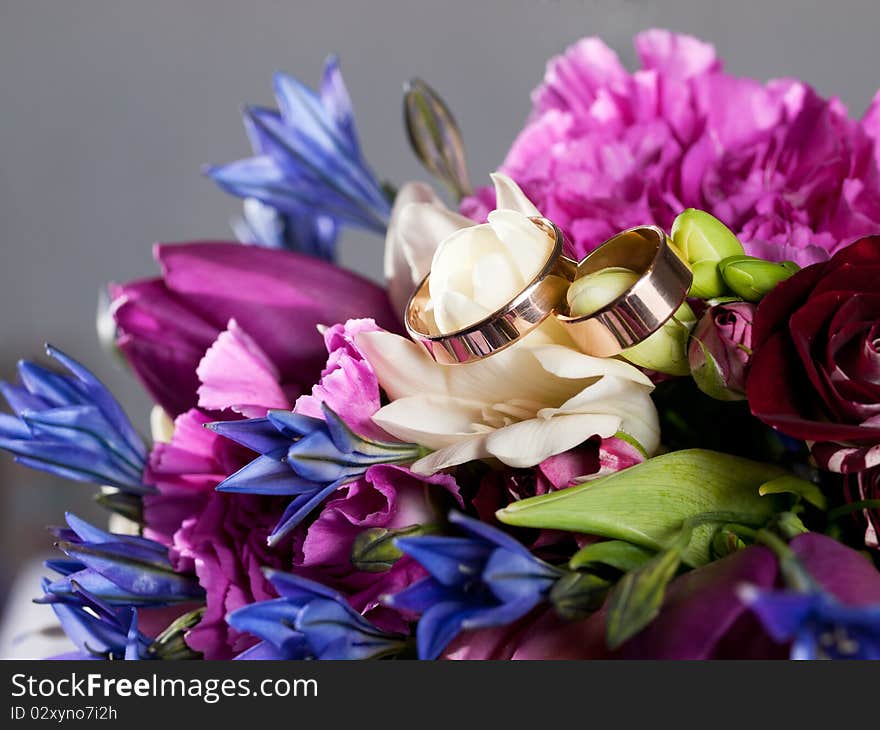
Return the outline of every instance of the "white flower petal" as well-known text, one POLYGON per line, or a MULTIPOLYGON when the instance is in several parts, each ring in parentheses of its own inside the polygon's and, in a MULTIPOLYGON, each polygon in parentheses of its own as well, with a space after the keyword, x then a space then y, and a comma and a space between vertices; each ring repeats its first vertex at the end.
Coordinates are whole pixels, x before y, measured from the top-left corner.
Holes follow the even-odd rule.
POLYGON ((621 418, 611 415, 574 414, 555 416, 549 419, 535 418, 510 425, 492 432, 488 437, 486 445, 489 453, 507 465, 517 468, 524 468, 534 466, 550 456, 564 452, 582 443, 593 436, 608 437, 612 436, 619 430, 621 418))
POLYGON ((354 337, 357 347, 371 365, 382 388, 392 400, 412 395, 425 393, 440 394, 448 394, 447 373, 436 364, 421 347, 411 340, 385 331, 360 332, 354 337))
POLYGON ((473 227, 456 231, 442 241, 435 252, 431 265, 430 293, 434 300, 445 291, 457 291, 469 297, 473 296, 472 270, 476 262, 483 256, 503 251, 503 247, 489 224, 481 224, 473 227))
POLYGON ((448 210, 430 186, 420 182, 409 182, 402 186, 396 196, 386 236, 384 256, 384 271, 390 298, 395 309, 402 318, 408 299, 415 287, 428 272, 434 252, 441 241, 456 230, 474 225, 470 219, 448 210))
POLYGON ((532 281, 548 260, 552 249, 553 243, 546 233, 521 213, 511 210, 496 210, 489 213, 488 222, 520 272, 522 282, 521 286, 532 281))
POLYGON ((475 460, 487 458, 489 455, 486 449, 486 434, 479 434, 444 448, 435 451, 412 464, 410 468, 415 473, 428 476, 447 468, 475 460))
POLYGON ((653 384, 642 371, 626 362, 613 358, 602 358, 590 356, 572 348, 558 345, 532 347, 533 355, 547 372, 560 378, 573 379, 583 379, 606 375, 613 375, 653 389, 653 384))
POLYGON ((474 424, 479 423, 481 412, 481 405, 444 396, 428 395, 416 395, 395 400, 382 408, 373 416, 373 421, 389 433, 402 440, 417 443, 432 449, 443 448, 479 433, 474 424))
POLYGON ((464 328, 485 318, 493 312, 495 308, 487 308, 465 295, 456 291, 445 291, 432 301, 434 319, 436 326, 440 332, 445 333, 452 332, 464 328))
MULTIPOLYGON (((502 308, 524 289, 525 283, 517 266, 507 253, 501 251, 482 256, 476 261, 472 271, 473 299, 490 313, 502 308)), ((476 319, 462 325, 472 324, 476 319)))
POLYGON ((648 454, 652 454, 658 448, 660 435, 659 424, 656 410, 650 397, 650 388, 635 385, 630 381, 613 376, 604 376, 599 380, 586 387, 579 393, 552 411, 543 411, 538 415, 546 417, 572 413, 613 415, 621 419, 620 429, 637 440, 648 454))
POLYGON ((438 202, 430 204, 424 203, 414 203, 405 207, 400 213, 400 230, 404 246, 404 253, 419 282, 426 275, 430 269, 433 258, 440 243, 458 230, 475 226, 474 221, 444 207, 438 202))
POLYGON ((496 208, 514 210, 526 216, 540 216, 541 214, 534 205, 525 195, 516 183, 508 176, 499 172, 495 172, 490 176, 494 183, 496 195, 496 208))

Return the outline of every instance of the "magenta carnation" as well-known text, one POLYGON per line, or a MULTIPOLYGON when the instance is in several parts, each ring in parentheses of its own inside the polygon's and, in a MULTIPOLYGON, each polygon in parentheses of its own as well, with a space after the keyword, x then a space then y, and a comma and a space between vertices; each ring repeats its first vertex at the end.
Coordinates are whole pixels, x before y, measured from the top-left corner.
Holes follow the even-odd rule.
MULTIPOLYGON (((276 596, 261 567, 291 570, 331 586, 349 598, 351 605, 383 629, 406 631, 406 617, 380 604, 381 596, 403 590, 425 574, 411 558, 402 558, 388 571, 375 573, 357 570, 350 562, 354 541, 362 531, 372 528, 396 529, 437 521, 437 505, 445 501, 462 507, 455 478, 444 474, 424 479, 399 466, 375 465, 360 479, 343 487, 291 539, 271 550, 266 541, 288 501, 284 498, 216 493, 215 486, 254 458, 251 452, 203 427, 213 419, 195 408, 177 417, 171 443, 157 443, 149 457, 148 478, 160 491, 145 498, 146 535, 169 546, 178 569, 194 570, 206 594, 206 611, 200 623, 187 634, 187 644, 210 659, 228 659, 252 645, 253 638, 228 626, 225 615, 243 606, 276 596)), ((322 418, 321 402, 330 406, 359 433, 389 438, 369 420, 380 406, 379 387, 372 369, 353 343, 356 333, 378 329, 373 320, 353 320, 326 328, 323 338, 329 355, 319 383, 297 401, 297 412, 322 418)), ((242 332, 233 320, 204 357, 198 370, 202 383, 199 393, 217 411, 248 411, 257 416, 283 398, 276 373, 256 342, 242 332)))
MULTIPOLYGON (((688 206, 703 209, 721 219, 739 235, 748 253, 777 260, 791 259, 803 265, 826 259, 840 247, 864 235, 880 232, 880 184, 875 146, 880 115, 877 101, 862 123, 851 119, 838 99, 824 99, 802 81, 783 79, 762 83, 725 74, 712 46, 692 37, 652 29, 636 36, 635 45, 642 68, 630 74, 621 64, 616 54, 597 38, 585 38, 549 62, 543 84, 534 91, 532 117, 511 148, 501 170, 515 179, 538 208, 568 233, 579 257, 622 229, 650 223, 669 229, 675 216, 688 206)), ((463 213, 480 220, 494 207, 493 193, 488 187, 462 202, 463 213)))
POLYGON ((357 433, 363 436, 385 440, 394 440, 372 422, 372 416, 380 409, 380 395, 378 382, 373 369, 357 348, 354 341, 355 336, 362 332, 376 331, 380 329, 373 319, 356 319, 327 328, 324 332, 324 341, 329 355, 319 382, 313 386, 310 394, 303 395, 296 401, 295 412, 323 419, 322 403, 331 408, 357 433))
POLYGON ((291 560, 290 548, 270 552, 265 542, 284 505, 284 500, 278 498, 216 493, 214 486, 250 460, 247 451, 203 427, 210 419, 198 410, 191 410, 176 418, 173 438, 169 444, 157 443, 151 454, 147 473, 159 492, 144 499, 145 534, 169 546, 178 570, 193 569, 206 593, 206 610, 201 622, 187 634, 187 643, 209 659, 228 659, 254 643, 253 637, 239 633, 225 623, 227 612, 252 602, 274 597, 275 593, 261 571, 262 566, 288 568, 291 560))
POLYGON ((371 528, 397 529, 436 522, 439 516, 436 507, 445 493, 458 507, 462 506, 455 480, 450 475, 439 474, 432 477, 419 477, 407 469, 390 465, 373 466, 363 478, 339 490, 339 496, 328 501, 312 524, 299 534, 294 564, 299 574, 335 588, 347 596, 352 606, 384 630, 406 632, 407 621, 396 611, 381 605, 382 596, 399 592, 424 576, 424 569, 406 555, 396 561, 390 570, 375 573, 357 570, 351 563, 353 543, 361 532, 371 528))

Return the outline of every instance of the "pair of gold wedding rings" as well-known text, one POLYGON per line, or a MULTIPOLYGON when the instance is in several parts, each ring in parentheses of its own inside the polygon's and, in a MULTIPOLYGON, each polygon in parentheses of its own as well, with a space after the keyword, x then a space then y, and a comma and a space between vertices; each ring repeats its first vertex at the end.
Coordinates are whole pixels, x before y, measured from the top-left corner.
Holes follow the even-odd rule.
POLYGON ((578 348, 586 354, 601 357, 610 357, 642 341, 660 328, 675 312, 684 300, 692 281, 692 272, 670 244, 664 232, 655 226, 642 226, 623 231, 601 245, 579 263, 564 255, 565 236, 551 220, 534 216, 531 221, 551 238, 553 245, 549 257, 533 280, 507 304, 478 322, 456 331, 445 333, 436 332, 430 307, 429 273, 419 285, 407 304, 405 323, 410 337, 422 346, 435 361, 442 364, 466 363, 485 358, 511 345, 532 331, 550 316, 554 316, 565 328, 578 348), (570 315, 565 297, 572 281, 609 267, 624 267, 636 272, 640 277, 631 287, 614 300, 595 312, 576 317, 570 315))

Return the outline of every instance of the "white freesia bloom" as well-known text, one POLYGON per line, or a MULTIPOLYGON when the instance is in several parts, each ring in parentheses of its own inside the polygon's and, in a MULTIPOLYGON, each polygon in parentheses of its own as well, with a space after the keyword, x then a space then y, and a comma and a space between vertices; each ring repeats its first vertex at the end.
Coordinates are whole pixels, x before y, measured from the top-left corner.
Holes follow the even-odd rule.
MULTIPOLYGON (((410 182, 401 187, 396 197, 386 237, 384 268, 390 298, 395 309, 402 318, 409 296, 432 267, 432 261, 440 244, 456 232, 468 228, 487 228, 486 224, 479 227, 474 221, 446 208, 430 186, 419 182, 410 182)), ((525 216, 539 215, 538 211, 512 180, 505 175, 497 173, 492 176, 499 210, 514 211, 525 216)))
MULTIPOLYGON (((452 366, 437 365, 416 343, 388 332, 361 333, 356 341, 391 401, 374 416, 374 421, 392 435, 435 450, 412 466, 423 475, 472 460, 494 458, 512 467, 529 467, 576 446, 593 436, 610 437, 621 431, 633 438, 651 455, 660 444, 656 410, 650 397, 653 383, 636 368, 620 360, 590 357, 578 351, 553 317, 512 346, 481 361, 452 366)), ((396 202, 386 244, 386 272, 393 301, 402 310, 414 287, 430 269, 432 310, 437 329, 444 332, 460 329, 492 313, 519 294, 538 272, 549 256, 553 242, 527 218, 541 214, 508 176, 494 174, 498 208, 489 215, 487 224, 477 224, 444 208, 429 187, 414 183, 403 187, 396 202)))
POLYGON ((495 458, 512 467, 528 467, 574 447, 593 436, 608 437, 622 431, 635 439, 651 455, 659 445, 659 429, 656 410, 649 395, 654 386, 638 369, 620 360, 591 357, 567 346, 556 344, 528 344, 528 339, 481 361, 452 366, 438 365, 414 342, 388 332, 368 332, 357 336, 358 347, 373 367, 391 402, 379 410, 373 420, 389 433, 403 440, 419 443, 435 451, 414 464, 413 470, 424 475, 475 459, 495 458))

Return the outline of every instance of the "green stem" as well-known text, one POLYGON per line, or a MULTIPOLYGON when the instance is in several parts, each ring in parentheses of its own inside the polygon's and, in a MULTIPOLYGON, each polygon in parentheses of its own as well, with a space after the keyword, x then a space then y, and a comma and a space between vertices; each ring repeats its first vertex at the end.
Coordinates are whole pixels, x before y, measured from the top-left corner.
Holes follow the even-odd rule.
POLYGON ((769 548, 777 557, 779 565, 788 585, 797 591, 806 592, 818 589, 815 581, 801 564, 797 556, 786 541, 774 532, 766 528, 754 529, 739 524, 724 526, 739 536, 769 548))
POLYGON ((862 500, 854 501, 831 510, 828 514, 828 519, 833 522, 854 512, 865 509, 880 509, 880 499, 866 499, 862 500))

